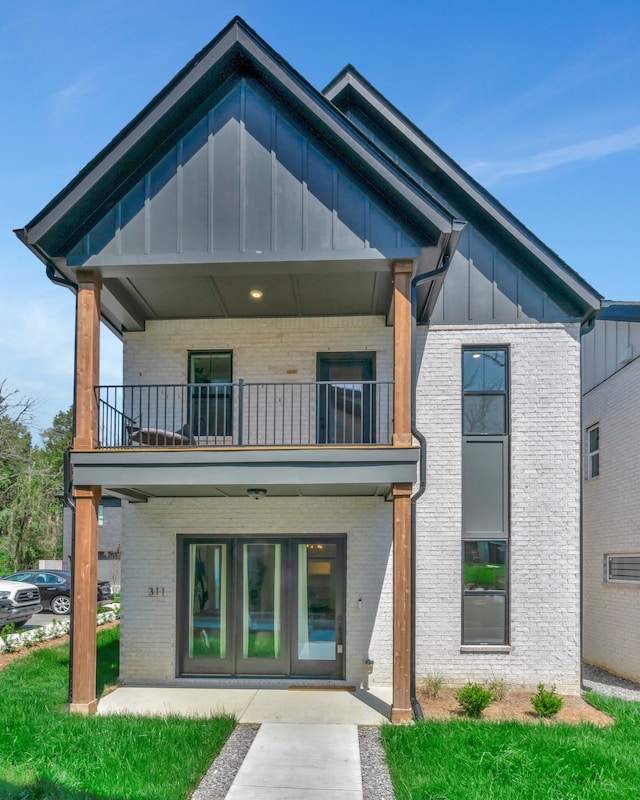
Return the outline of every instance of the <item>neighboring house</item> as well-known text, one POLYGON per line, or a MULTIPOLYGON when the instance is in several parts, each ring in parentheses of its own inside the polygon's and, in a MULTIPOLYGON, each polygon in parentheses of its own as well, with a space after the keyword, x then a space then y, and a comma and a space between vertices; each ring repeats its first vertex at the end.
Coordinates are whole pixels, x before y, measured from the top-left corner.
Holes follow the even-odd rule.
MULTIPOLYGON (((120 583, 120 566, 122 531, 122 502, 120 498, 102 496, 98 510, 98 580, 107 580, 111 582, 116 590, 120 583)), ((65 506, 63 510, 63 558, 59 569, 70 569, 72 564, 72 533, 73 513, 69 507, 65 506)))
POLYGON ((640 466, 640 303, 606 303, 593 329, 583 337, 583 416, 584 438, 583 551, 583 656, 585 661, 635 681, 640 680, 640 466))
MULTIPOLYGON (((600 307, 601 296, 525 228, 349 66, 320 94, 237 17, 40 213, 18 235, 47 266, 49 277, 77 292, 76 425, 73 455, 76 512, 75 597, 96 596, 90 570, 96 569, 98 504, 101 490, 123 499, 121 682, 132 685, 213 685, 221 678, 283 682, 314 679, 338 685, 392 685, 392 720, 411 718, 414 682, 430 672, 455 682, 500 678, 517 685, 556 684, 561 691, 580 691, 580 332, 600 307), (99 319, 124 340, 123 386, 98 385, 99 319)), ((96 706, 92 604, 77 602, 71 710, 88 713, 96 706)))

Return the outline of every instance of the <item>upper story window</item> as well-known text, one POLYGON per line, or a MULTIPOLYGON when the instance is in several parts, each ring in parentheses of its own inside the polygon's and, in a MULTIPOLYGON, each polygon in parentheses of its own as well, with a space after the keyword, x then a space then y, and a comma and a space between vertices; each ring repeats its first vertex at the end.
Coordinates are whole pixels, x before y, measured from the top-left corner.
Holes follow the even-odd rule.
POLYGON ((507 363, 507 348, 469 348, 463 350, 463 435, 506 435, 508 431, 508 417, 507 400, 508 386, 507 363))
POLYGON ((588 464, 587 474, 588 478, 593 478, 599 476, 599 425, 595 425, 587 430, 588 464))
POLYGON ((98 525, 103 527, 104 523, 104 506, 101 502, 98 507, 98 525))
POLYGON ((204 443, 211 437, 231 437, 233 427, 232 386, 232 351, 200 351, 189 353, 189 378, 191 398, 190 415, 191 433, 204 443))

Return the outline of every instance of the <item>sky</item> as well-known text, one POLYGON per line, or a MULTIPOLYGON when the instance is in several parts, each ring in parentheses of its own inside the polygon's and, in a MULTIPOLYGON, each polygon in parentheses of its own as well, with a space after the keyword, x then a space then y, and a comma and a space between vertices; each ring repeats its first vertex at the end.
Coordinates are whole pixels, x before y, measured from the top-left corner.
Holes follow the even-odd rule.
MULTIPOLYGON (((33 431, 46 428, 57 412, 72 405, 75 297, 47 280, 43 265, 17 239, 12 230, 25 226, 233 16, 237 14, 320 91, 348 62, 601 294, 611 300, 640 300, 640 4, 635 0, 538 0, 534 4, 515 0, 460 0, 456 3, 366 0, 237 0, 63 0, 3 0, 0 21, 0 95, 2 102, 0 133, 0 382, 37 402, 33 431)), ((103 327, 100 383, 121 383, 121 344, 103 327)))

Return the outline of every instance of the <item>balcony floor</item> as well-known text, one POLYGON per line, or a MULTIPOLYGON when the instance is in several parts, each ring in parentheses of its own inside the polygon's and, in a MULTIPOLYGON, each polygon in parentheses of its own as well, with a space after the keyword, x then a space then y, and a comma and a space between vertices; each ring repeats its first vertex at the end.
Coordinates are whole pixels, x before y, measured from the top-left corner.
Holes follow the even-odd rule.
POLYGON ((418 447, 362 446, 289 447, 267 448, 204 448, 200 447, 140 448, 114 450, 74 451, 71 458, 74 469, 74 483, 79 486, 101 486, 116 496, 141 501, 155 497, 244 497, 251 487, 265 488, 269 497, 342 496, 386 496, 393 483, 414 483, 417 479, 418 447))

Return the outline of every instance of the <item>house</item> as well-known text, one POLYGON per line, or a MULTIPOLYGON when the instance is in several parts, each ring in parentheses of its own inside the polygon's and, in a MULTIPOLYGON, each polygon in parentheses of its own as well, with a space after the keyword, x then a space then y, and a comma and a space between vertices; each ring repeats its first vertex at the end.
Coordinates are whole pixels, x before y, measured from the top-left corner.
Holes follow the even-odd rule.
POLYGON ((77 293, 76 427, 72 457, 76 514, 75 571, 76 603, 71 710, 88 714, 96 707, 92 594, 97 560, 97 515, 101 491, 123 499, 121 680, 125 685, 199 685, 302 682, 393 687, 392 720, 411 719, 416 681, 431 672, 455 682, 500 678, 525 687, 544 681, 578 693, 580 669, 580 335, 600 306, 600 296, 351 68, 346 68, 320 93, 239 18, 235 18, 17 235, 45 263, 48 277, 77 293), (98 363, 100 319, 124 341, 123 385, 100 386, 98 363))
POLYGON ((637 421, 640 410, 640 303, 611 303, 607 302, 590 330, 584 335, 582 348, 584 460, 583 577, 584 584, 583 651, 585 661, 631 680, 640 681, 640 578, 640 426, 637 421))

